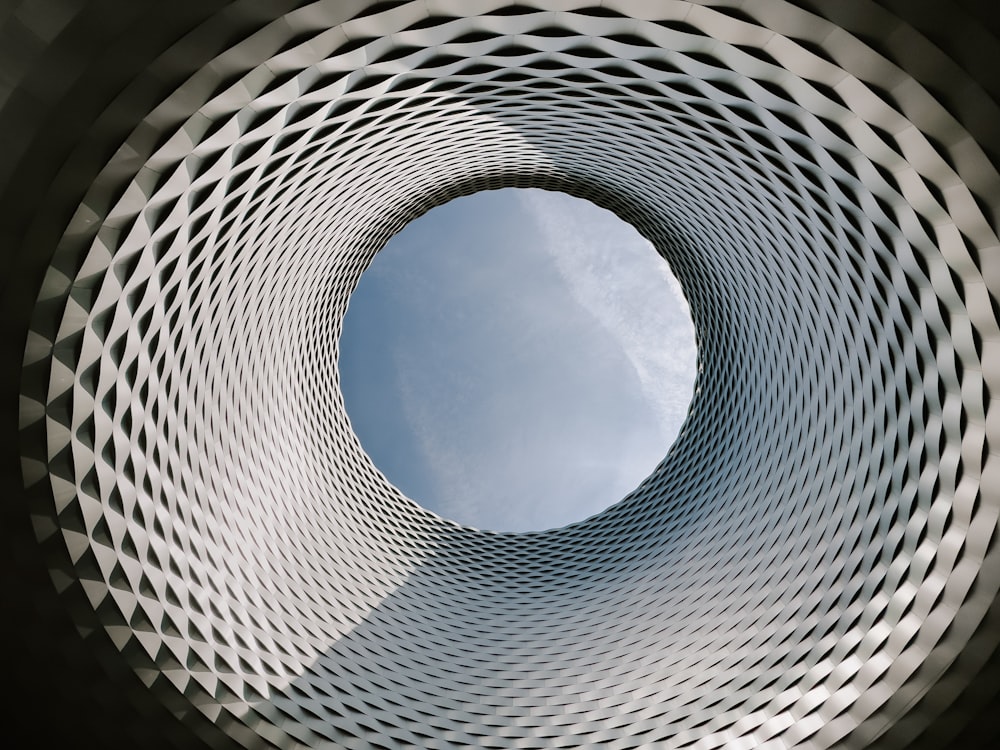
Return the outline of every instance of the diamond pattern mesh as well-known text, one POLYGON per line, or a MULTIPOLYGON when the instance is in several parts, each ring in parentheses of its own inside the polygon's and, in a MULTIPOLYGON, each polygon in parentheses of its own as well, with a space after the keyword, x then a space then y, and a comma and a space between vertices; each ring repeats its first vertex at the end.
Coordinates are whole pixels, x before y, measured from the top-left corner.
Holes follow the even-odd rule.
MULTIPOLYGON (((1000 585, 994 540, 1000 495, 995 394, 1000 378, 995 223, 997 174, 969 131, 897 59, 824 18, 783 2, 500 2, 310 3, 259 24, 150 109, 91 185, 56 247, 35 303, 22 371, 20 449, 37 542, 76 622, 110 636, 116 656, 182 720, 194 710, 244 747, 787 748, 867 745, 904 720, 920 731, 942 708, 943 675, 961 687, 974 676, 955 659, 970 643, 996 648, 997 634, 983 621, 1000 585), (337 373, 338 335, 351 291, 376 251, 409 220, 458 195, 507 186, 542 187, 588 198, 634 224, 668 261, 689 300, 698 335, 699 374, 689 416, 672 450, 639 487, 604 513, 561 529, 513 535, 461 527, 417 506, 389 484, 361 449, 343 408, 337 373)), ((914 29, 879 11, 888 47, 942 55, 914 29)))

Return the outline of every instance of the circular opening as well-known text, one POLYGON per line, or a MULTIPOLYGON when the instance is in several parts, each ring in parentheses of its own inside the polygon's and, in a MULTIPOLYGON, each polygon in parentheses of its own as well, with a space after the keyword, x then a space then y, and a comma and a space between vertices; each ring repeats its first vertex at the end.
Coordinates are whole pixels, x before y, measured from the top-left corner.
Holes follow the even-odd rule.
POLYGON ((684 297, 666 262, 638 232, 611 212, 566 194, 534 189, 507 189, 477 193, 439 206, 406 226, 380 251, 351 296, 340 341, 338 363, 345 406, 361 444, 377 466, 402 492, 441 516, 482 529, 521 531, 553 528, 591 516, 619 500, 649 475, 666 453, 686 416, 697 366, 694 330, 684 297))

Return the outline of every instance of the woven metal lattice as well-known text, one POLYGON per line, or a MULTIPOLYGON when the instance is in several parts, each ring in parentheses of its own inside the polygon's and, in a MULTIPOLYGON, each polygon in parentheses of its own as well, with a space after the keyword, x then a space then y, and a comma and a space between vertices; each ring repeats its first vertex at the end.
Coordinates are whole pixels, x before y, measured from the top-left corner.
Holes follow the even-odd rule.
MULTIPOLYGON (((909 72, 833 22, 782 2, 702 3, 625 0, 506 3, 435 0, 347 8, 318 2, 292 10, 231 45, 147 114, 91 186, 55 250, 34 309, 22 378, 22 467, 38 535, 58 587, 86 594, 74 617, 110 636, 122 660, 181 717, 192 708, 247 747, 826 747, 873 742, 946 674, 961 685, 972 677, 950 667, 972 638, 997 640, 980 626, 1000 583, 993 540, 1000 503, 1000 457, 989 437, 1000 428, 991 393, 1000 388, 1000 331, 987 258, 999 251, 990 213, 998 177, 972 136, 909 72), (698 334, 699 375, 689 417, 670 453, 632 493, 596 517, 552 531, 514 534, 464 528, 422 509, 391 486, 362 451, 344 411, 337 375, 337 340, 350 293, 375 252, 408 221, 455 196, 506 186, 542 187, 590 199, 635 225, 668 261, 686 293, 698 334)), ((898 48, 932 45, 887 13, 884 32, 898 48)))

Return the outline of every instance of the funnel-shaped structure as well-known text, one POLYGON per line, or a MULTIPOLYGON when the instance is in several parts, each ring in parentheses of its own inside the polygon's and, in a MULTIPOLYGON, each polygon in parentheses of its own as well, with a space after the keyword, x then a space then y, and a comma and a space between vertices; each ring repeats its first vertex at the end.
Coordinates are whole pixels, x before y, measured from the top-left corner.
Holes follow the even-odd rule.
POLYGON ((0 19, 5 84, 0 119, 4 292, 3 451, 13 673, 24 697, 13 723, 47 746, 313 748, 944 748, 987 743, 997 690, 1000 476, 1000 240, 998 27, 972 3, 839 1, 415 0, 408 2, 66 2, 13 4, 0 19), (338 335, 351 292, 372 257, 405 222, 456 196, 503 186, 535 186, 588 198, 637 226, 669 263, 687 295, 698 334, 700 375, 681 437, 642 484, 603 513, 559 530, 518 534, 466 529, 420 508, 389 484, 361 449, 344 411, 337 375, 338 335), (39 704, 51 719, 33 724, 39 704))

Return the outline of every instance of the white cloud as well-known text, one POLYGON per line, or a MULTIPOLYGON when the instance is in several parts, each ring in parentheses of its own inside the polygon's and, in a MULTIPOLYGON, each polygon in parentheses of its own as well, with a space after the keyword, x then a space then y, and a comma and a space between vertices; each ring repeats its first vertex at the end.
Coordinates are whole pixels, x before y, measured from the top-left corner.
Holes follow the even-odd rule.
POLYGON ((694 364, 693 332, 682 296, 666 265, 644 239, 613 216, 563 194, 534 191, 503 191, 483 196, 480 204, 456 201, 415 223, 407 244, 375 262, 372 278, 381 278, 382 294, 369 316, 369 333, 383 332, 368 344, 388 356, 398 405, 399 429, 382 429, 367 448, 377 464, 388 453, 394 466, 408 462, 413 477, 389 476, 404 491, 442 516, 483 528, 518 530, 547 528, 587 517, 620 499, 656 466, 674 437, 690 401, 694 364), (371 327, 373 318, 387 319, 402 317, 406 334, 371 327), (403 461, 396 460, 409 445, 419 453, 403 461))
POLYGON ((696 344, 688 306, 678 283, 651 244, 634 229, 623 227, 623 222, 610 212, 582 205, 580 200, 561 193, 532 190, 517 193, 525 206, 534 216, 546 238, 543 248, 552 255, 560 272, 579 305, 589 311, 617 340, 636 373, 649 404, 654 409, 668 439, 675 437, 684 419, 691 398, 696 364, 696 344))

